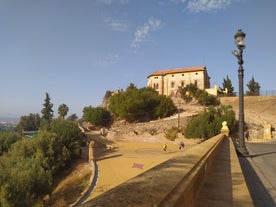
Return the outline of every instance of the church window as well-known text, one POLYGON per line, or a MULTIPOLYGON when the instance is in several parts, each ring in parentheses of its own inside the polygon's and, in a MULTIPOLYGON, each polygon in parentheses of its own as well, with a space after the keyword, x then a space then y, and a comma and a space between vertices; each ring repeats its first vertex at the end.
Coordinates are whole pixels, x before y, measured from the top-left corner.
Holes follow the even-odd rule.
POLYGON ((174 82, 171 82, 171 88, 174 88, 175 84, 174 82))

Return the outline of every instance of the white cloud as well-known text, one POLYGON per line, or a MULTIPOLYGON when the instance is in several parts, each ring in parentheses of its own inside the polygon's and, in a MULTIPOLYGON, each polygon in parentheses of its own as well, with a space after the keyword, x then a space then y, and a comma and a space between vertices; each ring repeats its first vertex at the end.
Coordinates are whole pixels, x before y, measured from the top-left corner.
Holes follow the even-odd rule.
POLYGON ((213 11, 217 10, 224 9, 232 3, 232 0, 192 0, 188 2, 188 7, 187 5, 188 10, 195 13, 209 11, 213 11))
POLYGON ((172 3, 177 4, 185 4, 186 8, 183 10, 187 10, 193 13, 206 12, 215 11, 219 10, 224 9, 231 4, 234 0, 170 0, 172 3))
POLYGON ((177 4, 182 3, 183 3, 187 0, 169 0, 172 2, 177 4))
POLYGON ((99 61, 99 65, 103 67, 107 67, 116 63, 117 63, 118 59, 119 59, 119 55, 117 54, 111 53, 107 55, 103 60, 99 61))
POLYGON ((131 1, 129 0, 97 0, 101 3, 103 3, 109 5, 114 3, 125 4, 129 3, 131 1))
POLYGON ((134 35, 135 36, 133 42, 131 43, 131 47, 135 48, 139 48, 141 43, 149 36, 150 32, 158 30, 162 27, 162 21, 160 20, 149 19, 142 27, 138 27, 134 35))
POLYGON ((127 24, 118 20, 115 20, 111 18, 108 18, 104 21, 106 22, 108 26, 112 28, 112 30, 117 31, 122 31, 120 32, 127 31, 127 24))

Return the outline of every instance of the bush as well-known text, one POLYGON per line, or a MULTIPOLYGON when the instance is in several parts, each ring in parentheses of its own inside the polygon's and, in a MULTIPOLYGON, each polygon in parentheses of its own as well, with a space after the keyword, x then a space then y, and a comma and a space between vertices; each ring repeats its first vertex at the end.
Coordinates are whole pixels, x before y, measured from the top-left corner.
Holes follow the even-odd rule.
POLYGON ((21 139, 21 136, 20 135, 16 133, 6 132, 0 132, 0 157, 3 153, 8 152, 12 145, 13 144, 17 141, 21 139))
POLYGON ((198 90, 198 87, 194 84, 189 84, 184 87, 180 89, 181 96, 185 101, 186 103, 191 102, 193 98, 198 90))
POLYGON ((178 131, 179 131, 177 127, 172 127, 168 129, 165 131, 165 137, 170 140, 173 141, 177 138, 178 131))
POLYGON ((171 115, 176 112, 176 107, 173 102, 171 98, 166 96, 160 95, 154 89, 145 87, 138 90, 134 85, 130 85, 125 92, 121 91, 110 98, 109 109, 116 116, 120 119, 124 119, 129 122, 140 121, 147 121, 152 119, 163 118, 171 115))
POLYGON ((205 90, 198 89, 198 87, 194 84, 188 84, 188 85, 180 89, 181 96, 185 101, 186 103, 190 102, 194 98, 197 100, 200 105, 207 106, 216 106, 220 104, 220 102, 216 96, 208 94, 205 90))
POLYGON ((219 134, 222 126, 222 121, 227 121, 228 126, 230 130, 230 131, 234 129, 235 125, 236 125, 235 114, 231 107, 227 106, 220 106, 222 107, 214 108, 216 107, 211 107, 207 109, 202 113, 197 116, 193 117, 190 121, 187 126, 184 130, 184 136, 188 138, 203 138, 207 139, 219 134))
POLYGON ((41 119, 38 113, 34 114, 30 113, 29 115, 25 116, 21 116, 20 120, 15 129, 15 130, 19 132, 26 131, 36 131, 40 128, 41 120, 41 119))
POLYGON ((45 194, 49 193, 53 184, 53 177, 65 166, 71 162, 75 147, 76 140, 82 135, 76 123, 68 120, 58 119, 51 122, 51 131, 42 131, 34 138, 23 138, 12 144, 8 152, 3 154, 0 158, 0 206, 16 206, 25 207, 38 205, 45 194))
POLYGON ((105 109, 101 107, 96 107, 88 106, 90 107, 85 107, 83 110, 83 118, 86 122, 90 122, 92 124, 96 126, 108 126, 111 122, 111 116, 109 112, 105 109))
POLYGON ((196 94, 195 95, 197 100, 200 105, 207 106, 216 106, 220 104, 220 102, 218 98, 216 96, 208 94, 206 91, 202 90, 198 90, 196 94))

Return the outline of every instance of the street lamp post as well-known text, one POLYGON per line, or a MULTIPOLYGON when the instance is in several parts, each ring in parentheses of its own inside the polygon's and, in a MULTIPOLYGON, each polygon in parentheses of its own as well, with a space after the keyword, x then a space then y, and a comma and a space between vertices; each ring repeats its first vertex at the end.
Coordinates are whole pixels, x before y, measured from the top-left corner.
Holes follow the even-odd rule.
POLYGON ((239 82, 239 136, 238 134, 239 138, 238 149, 239 153, 243 156, 247 156, 249 154, 247 150, 245 145, 244 134, 244 97, 243 80, 244 76, 243 61, 243 51, 245 47, 245 42, 244 40, 246 35, 240 28, 235 35, 234 37, 235 39, 235 43, 239 51, 235 50, 232 51, 233 54, 237 57, 239 66, 238 72, 239 82))

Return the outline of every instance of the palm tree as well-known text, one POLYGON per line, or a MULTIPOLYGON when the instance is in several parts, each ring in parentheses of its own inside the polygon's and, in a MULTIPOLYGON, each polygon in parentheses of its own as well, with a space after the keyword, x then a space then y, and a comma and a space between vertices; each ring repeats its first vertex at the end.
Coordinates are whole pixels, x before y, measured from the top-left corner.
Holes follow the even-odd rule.
POLYGON ((67 114, 69 110, 68 106, 65 104, 61 104, 58 109, 59 118, 60 116, 63 120, 64 118, 67 114))

